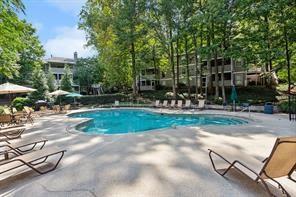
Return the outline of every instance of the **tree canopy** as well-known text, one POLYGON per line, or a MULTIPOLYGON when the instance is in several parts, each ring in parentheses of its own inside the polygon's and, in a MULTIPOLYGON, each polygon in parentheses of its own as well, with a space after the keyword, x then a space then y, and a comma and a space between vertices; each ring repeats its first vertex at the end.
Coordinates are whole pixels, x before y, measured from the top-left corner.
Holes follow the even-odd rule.
MULTIPOLYGON (((99 60, 104 67, 107 83, 116 86, 133 86, 134 93, 137 94, 137 77, 141 69, 148 67, 156 67, 167 73, 171 77, 174 95, 178 89, 179 78, 187 78, 187 86, 193 86, 199 83, 190 84, 189 67, 189 54, 195 54, 195 70, 196 76, 201 76, 201 73, 207 74, 209 91, 215 84, 215 96, 219 98, 218 73, 217 58, 220 57, 240 61, 246 69, 251 66, 261 67, 267 73, 285 69, 295 66, 295 34, 296 6, 294 0, 262 0, 258 1, 250 0, 169 0, 138 0, 122 1, 106 0, 96 1, 88 0, 81 12, 80 28, 86 31, 88 36, 88 44, 93 46, 98 50, 99 60), (178 58, 181 54, 185 56, 186 71, 184 76, 179 71, 180 62, 178 58), (208 66, 204 67, 200 64, 203 59, 208 59, 208 66), (210 63, 210 59, 214 59, 214 68, 210 63), (214 73, 216 84, 211 80, 214 73)), ((225 93, 222 84, 222 96, 225 97, 225 93)), ((190 87, 187 92, 190 94, 190 87)))

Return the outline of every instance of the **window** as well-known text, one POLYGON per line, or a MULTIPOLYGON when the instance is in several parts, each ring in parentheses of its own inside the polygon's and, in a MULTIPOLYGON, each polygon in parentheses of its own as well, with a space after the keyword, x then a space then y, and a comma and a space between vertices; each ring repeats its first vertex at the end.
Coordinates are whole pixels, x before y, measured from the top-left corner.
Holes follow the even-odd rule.
POLYGON ((146 83, 147 86, 150 86, 151 85, 151 81, 149 80, 147 80, 146 83))
POLYGON ((58 74, 54 74, 55 79, 58 80, 58 74))
POLYGON ((231 80, 231 73, 224 73, 224 80, 231 80))
POLYGON ((141 86, 145 86, 146 84, 146 82, 145 81, 141 81, 141 86))

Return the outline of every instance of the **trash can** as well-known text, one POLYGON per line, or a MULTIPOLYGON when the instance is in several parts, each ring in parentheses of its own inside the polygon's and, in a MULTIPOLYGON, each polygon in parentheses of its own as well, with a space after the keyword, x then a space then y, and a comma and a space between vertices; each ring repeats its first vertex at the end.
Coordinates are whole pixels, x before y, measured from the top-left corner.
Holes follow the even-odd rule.
POLYGON ((265 102, 264 109, 264 113, 267 114, 273 114, 273 104, 271 102, 267 102, 266 104, 265 102))

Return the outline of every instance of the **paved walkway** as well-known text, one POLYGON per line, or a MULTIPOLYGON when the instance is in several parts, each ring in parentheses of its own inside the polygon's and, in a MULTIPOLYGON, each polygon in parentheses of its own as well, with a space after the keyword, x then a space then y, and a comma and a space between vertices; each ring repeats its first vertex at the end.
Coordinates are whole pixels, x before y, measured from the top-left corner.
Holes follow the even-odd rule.
MULTIPOLYGON (((221 177, 213 171, 208 155, 207 149, 210 148, 245 161, 251 165, 255 165, 269 155, 272 147, 277 136, 283 136, 296 135, 296 123, 289 122, 286 115, 268 115, 252 113, 250 117, 253 121, 246 125, 234 126, 180 127, 150 132, 123 135, 91 136, 80 133, 72 133, 67 131, 82 120, 70 118, 64 115, 55 115, 39 118, 27 131, 24 138, 44 137, 50 140, 46 146, 58 146, 67 150, 65 157, 58 169, 48 174, 40 176, 30 171, 14 171, 10 174, 0 175, 0 196, 35 197, 44 196, 94 196, 103 197, 107 196, 134 197, 140 197, 145 196, 150 197, 199 196, 267 196, 260 185, 253 182, 245 176, 233 170, 226 178, 221 177)), ((187 113, 225 113, 229 115, 236 115, 249 118, 249 113, 235 113, 216 111, 207 111, 199 112, 187 111, 187 113)), ((288 189, 296 196, 295 183, 284 182, 288 189)))

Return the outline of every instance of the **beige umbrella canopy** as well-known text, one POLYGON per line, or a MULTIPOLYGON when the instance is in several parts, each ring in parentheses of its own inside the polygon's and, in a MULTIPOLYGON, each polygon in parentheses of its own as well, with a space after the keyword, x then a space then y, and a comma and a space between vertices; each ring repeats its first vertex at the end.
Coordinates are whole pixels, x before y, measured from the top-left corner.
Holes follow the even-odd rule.
POLYGON ((17 85, 12 83, 6 82, 8 83, 1 84, 0 87, 0 94, 9 94, 22 93, 26 93, 36 91, 36 89, 30 88, 23 86, 17 85))
POLYGON ((56 90, 56 91, 49 93, 49 95, 54 96, 60 96, 69 94, 71 93, 66 91, 60 90, 56 90))
MULTIPOLYGON (((66 95, 71 93, 66 91, 61 90, 57 90, 48 94, 51 96, 61 96, 66 95)), ((61 97, 59 100, 61 106, 61 97)))

